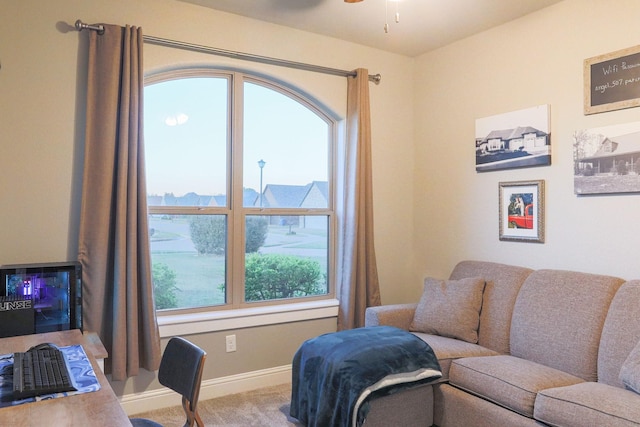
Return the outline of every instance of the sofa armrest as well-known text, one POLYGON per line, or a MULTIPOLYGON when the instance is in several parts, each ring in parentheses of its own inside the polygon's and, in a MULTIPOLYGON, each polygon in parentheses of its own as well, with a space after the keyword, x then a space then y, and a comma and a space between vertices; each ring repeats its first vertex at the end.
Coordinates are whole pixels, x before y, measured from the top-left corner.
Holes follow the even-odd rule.
POLYGON ((403 329, 408 330, 412 322, 417 305, 417 303, 412 303, 408 304, 402 304, 386 305, 367 308, 365 314, 365 326, 394 326, 403 329))

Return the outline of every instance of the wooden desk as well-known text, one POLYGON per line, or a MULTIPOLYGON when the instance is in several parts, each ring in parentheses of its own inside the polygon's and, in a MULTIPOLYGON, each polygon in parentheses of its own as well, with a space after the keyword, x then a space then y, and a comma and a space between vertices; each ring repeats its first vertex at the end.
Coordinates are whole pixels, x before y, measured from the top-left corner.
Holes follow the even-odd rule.
POLYGON ((6 354, 26 350, 35 345, 45 342, 63 346, 82 344, 101 386, 99 391, 35 402, 9 407, 0 408, 0 426, 30 427, 35 426, 54 426, 58 427, 77 426, 103 426, 107 427, 132 426, 105 376, 96 362, 95 351, 101 351, 90 338, 85 338, 79 330, 70 330, 41 334, 20 336, 0 339, 0 354, 6 354))

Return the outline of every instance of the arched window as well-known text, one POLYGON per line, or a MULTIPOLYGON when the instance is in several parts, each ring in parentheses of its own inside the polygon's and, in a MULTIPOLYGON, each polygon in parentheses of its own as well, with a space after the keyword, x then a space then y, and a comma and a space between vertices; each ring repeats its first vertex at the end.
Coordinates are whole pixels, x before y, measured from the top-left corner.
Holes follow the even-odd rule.
POLYGON ((336 121, 329 113, 301 93, 276 82, 244 73, 201 69, 190 69, 157 74, 146 78, 144 105, 145 147, 151 252, 156 305, 157 310, 184 310, 244 307, 332 297, 335 253, 334 168, 336 121))

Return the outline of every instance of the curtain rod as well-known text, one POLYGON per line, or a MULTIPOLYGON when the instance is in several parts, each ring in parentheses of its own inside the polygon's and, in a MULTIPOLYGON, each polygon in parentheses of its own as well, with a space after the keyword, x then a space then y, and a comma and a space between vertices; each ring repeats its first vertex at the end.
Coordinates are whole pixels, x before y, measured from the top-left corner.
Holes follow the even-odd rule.
MULTIPOLYGON (((182 49, 215 55, 268 64, 334 75, 346 77, 355 76, 355 72, 292 61, 269 57, 222 49, 195 44, 178 41, 151 36, 143 35, 143 41, 152 44, 182 49)), ((78 19, 75 23, 76 30, 81 31, 85 29, 97 31, 100 34, 104 33, 104 26, 101 24, 86 24, 78 19)), ((367 80, 379 84, 381 80, 381 74, 370 75, 367 80)))

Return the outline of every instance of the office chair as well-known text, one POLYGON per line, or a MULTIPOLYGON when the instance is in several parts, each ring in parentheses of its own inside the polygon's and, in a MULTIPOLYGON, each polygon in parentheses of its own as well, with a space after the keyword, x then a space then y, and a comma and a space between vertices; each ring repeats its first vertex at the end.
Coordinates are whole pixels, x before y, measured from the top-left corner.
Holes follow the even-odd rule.
MULTIPOLYGON (((197 411, 197 406, 203 370, 206 354, 202 349, 181 337, 172 337, 168 343, 163 353, 158 374, 159 383, 182 395, 182 403, 187 419, 183 427, 193 427, 195 422, 198 427, 205 427, 197 411)), ((139 418, 132 418, 131 421, 134 427, 142 427, 147 426, 162 427, 161 425, 150 420, 139 418)))

